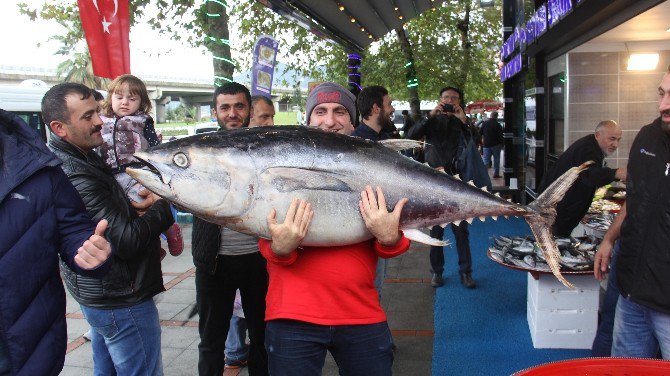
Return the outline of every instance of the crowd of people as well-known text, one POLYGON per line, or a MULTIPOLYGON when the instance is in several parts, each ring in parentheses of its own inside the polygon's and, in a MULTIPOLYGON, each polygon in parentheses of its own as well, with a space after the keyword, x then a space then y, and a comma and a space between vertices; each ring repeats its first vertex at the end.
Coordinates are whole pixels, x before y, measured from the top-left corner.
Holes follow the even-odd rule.
MULTIPOLYGON (((63 284, 79 304, 90 329, 95 374, 162 375, 161 331, 154 297, 164 291, 160 261, 168 253, 161 248, 160 236, 166 236, 169 254, 180 255, 184 243, 170 203, 145 189, 124 171, 138 164, 132 154, 161 142, 150 115, 151 105, 144 82, 131 75, 122 75, 111 82, 106 99, 96 98, 97 92, 81 84, 65 83, 53 86, 42 99, 42 118, 50 133, 47 146, 17 117, 0 109, 0 224, 4 229, 0 237, 0 295, 0 375, 56 375, 62 370, 66 345, 63 284), (22 319, 33 323, 26 332, 22 319)), ((198 374, 221 375, 225 369, 248 365, 250 375, 320 375, 328 351, 332 354, 342 375, 391 375, 395 345, 380 300, 388 259, 405 253, 411 244, 399 228, 400 215, 408 198, 400 199, 391 211, 387 210, 383 187, 365 187, 359 202, 360 213, 373 239, 356 244, 326 248, 301 246, 314 215, 310 202, 294 199, 280 224, 274 209, 266 216, 271 239, 260 239, 194 217, 191 250, 196 271, 196 308, 199 315, 198 374)), ((627 182, 628 200, 597 253, 595 276, 600 279, 609 271, 610 257, 617 276, 610 291, 621 291, 610 323, 612 355, 641 357, 670 356, 670 311, 667 249, 670 223, 665 204, 670 161, 670 71, 659 85, 659 118, 641 130, 632 146, 628 168, 609 169, 603 159, 617 149, 622 132, 616 121, 599 122, 594 133, 574 143, 546 175, 540 191, 569 168, 591 160, 597 165, 582 175, 558 206, 554 232, 568 236, 584 213, 596 188, 616 179, 627 182)), ((477 127, 465 116, 462 89, 448 86, 439 91, 438 103, 425 119, 414 119, 404 112, 403 137, 427 142, 420 159, 431 167, 448 175, 472 175, 491 166, 494 178, 500 176, 500 155, 503 139, 497 113, 477 127), (474 148, 478 157, 465 161, 466 150, 474 148)), ((306 101, 306 126, 375 141, 401 137, 391 120, 394 110, 389 92, 382 86, 367 86, 357 97, 340 85, 326 81, 312 89, 306 101)), ((222 130, 274 125, 275 107, 268 97, 251 95, 246 86, 233 82, 215 88, 211 113, 222 130)), ((465 288, 475 288, 467 222, 451 226, 456 242, 460 280, 465 288)), ((444 284, 445 247, 434 246, 430 248, 431 285, 437 289, 444 284)), ((429 234, 441 240, 445 230, 435 225, 429 234)), ((487 173, 480 185, 491 185, 487 173)))

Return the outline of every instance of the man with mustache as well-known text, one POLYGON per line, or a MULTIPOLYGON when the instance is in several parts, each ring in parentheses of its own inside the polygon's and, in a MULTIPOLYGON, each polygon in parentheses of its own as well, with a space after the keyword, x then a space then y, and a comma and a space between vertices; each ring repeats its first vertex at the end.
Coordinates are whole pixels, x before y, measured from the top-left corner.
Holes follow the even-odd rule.
MULTIPOLYGON (((192 246, 193 260, 196 267, 196 298, 199 315, 199 332, 200 336, 198 370, 199 375, 221 375, 226 365, 238 368, 246 363, 240 359, 236 362, 225 359, 225 343, 229 329, 238 334, 240 328, 230 326, 236 292, 239 288, 242 301, 242 306, 249 333, 250 342, 248 363, 250 375, 267 375, 267 354, 264 347, 265 321, 265 296, 267 292, 268 278, 265 259, 260 255, 258 247, 258 239, 194 217, 192 236, 192 246)), ((251 98, 249 90, 239 83, 231 82, 216 88, 213 97, 213 113, 221 130, 231 130, 247 127, 250 121, 251 105, 251 98)), ((235 319, 234 326, 239 322, 235 319)))
POLYGON ((594 269, 596 277, 601 280, 608 271, 614 241, 619 238, 619 249, 616 259, 616 277, 620 293, 615 313, 612 349, 611 356, 620 357, 655 358, 660 348, 663 359, 670 359, 670 268, 668 248, 670 240, 670 66, 658 88, 660 117, 640 129, 631 147, 628 162, 630 169, 626 181, 626 202, 605 236, 596 255, 594 269))
POLYGON ((569 237, 572 231, 587 212, 597 188, 618 180, 624 181, 626 177, 626 166, 616 169, 608 168, 604 160, 606 156, 613 154, 617 149, 621 140, 622 132, 618 124, 613 120, 605 120, 596 125, 595 132, 576 141, 564 152, 544 177, 538 189, 538 194, 542 193, 546 188, 568 170, 589 161, 595 162, 587 170, 581 173, 578 179, 556 206, 556 219, 552 229, 554 235, 561 237, 569 237))
POLYGON ((63 280, 69 291, 79 304, 87 321, 97 334, 92 337, 92 346, 95 374, 141 374, 162 375, 161 342, 161 331, 157 308, 152 298, 164 290, 160 260, 160 234, 171 226, 174 221, 168 202, 147 191, 139 192, 147 197, 143 202, 132 204, 103 161, 93 150, 103 143, 101 133, 102 121, 99 115, 99 106, 88 87, 73 82, 53 86, 44 96, 42 102, 42 118, 52 133, 48 147, 63 161, 62 168, 80 195, 88 213, 95 222, 106 218, 109 224, 106 234, 114 251, 110 271, 102 280, 78 275, 65 263, 60 263, 63 280))

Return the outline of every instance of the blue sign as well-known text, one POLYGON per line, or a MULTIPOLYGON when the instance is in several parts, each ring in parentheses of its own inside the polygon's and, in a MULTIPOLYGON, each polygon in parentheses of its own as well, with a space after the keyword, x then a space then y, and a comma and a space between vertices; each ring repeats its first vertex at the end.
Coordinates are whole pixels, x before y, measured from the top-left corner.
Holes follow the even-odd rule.
POLYGON ((539 7, 529 20, 526 25, 526 33, 527 45, 534 41, 547 30, 546 5, 543 5, 539 7))
POLYGON ((503 82, 517 74, 521 71, 522 67, 522 61, 521 54, 517 54, 502 68, 501 73, 501 81, 503 82))
POLYGON ((548 10, 547 14, 548 22, 550 27, 554 26, 565 14, 572 10, 572 0, 548 0, 547 6, 548 10))
POLYGON ((516 33, 512 33, 504 43, 501 51, 501 55, 503 59, 505 59, 511 55, 515 49, 516 43, 516 33))
POLYGON ((253 55, 251 78, 251 95, 263 95, 267 97, 271 97, 274 70, 278 48, 278 42, 270 36, 260 36, 255 44, 253 55))

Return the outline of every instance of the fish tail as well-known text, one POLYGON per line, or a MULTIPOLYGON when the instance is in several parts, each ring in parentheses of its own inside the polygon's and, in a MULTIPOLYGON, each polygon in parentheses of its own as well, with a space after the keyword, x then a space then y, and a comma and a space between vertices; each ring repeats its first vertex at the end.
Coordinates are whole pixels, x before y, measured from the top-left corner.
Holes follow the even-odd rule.
POLYGON ((548 264, 556 278, 567 287, 574 288, 574 286, 564 278, 560 272, 560 253, 552 235, 551 228, 555 220, 556 214, 555 206, 564 196, 568 190, 578 178, 580 173, 594 163, 593 161, 588 161, 577 167, 574 167, 568 170, 555 181, 532 203, 528 206, 529 212, 525 218, 539 243, 548 264))

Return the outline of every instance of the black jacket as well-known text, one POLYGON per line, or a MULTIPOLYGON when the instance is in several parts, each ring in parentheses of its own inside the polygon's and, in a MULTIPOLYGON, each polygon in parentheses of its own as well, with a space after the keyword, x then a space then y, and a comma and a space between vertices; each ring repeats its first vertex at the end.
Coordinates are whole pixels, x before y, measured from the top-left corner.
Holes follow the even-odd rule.
POLYGON ((502 126, 498 123, 496 119, 491 118, 483 123, 481 129, 481 133, 483 141, 483 146, 489 148, 504 143, 503 132, 502 126))
POLYGON ((465 125, 457 117, 442 115, 438 115, 419 122, 411 128, 408 137, 409 139, 419 140, 424 137, 427 144, 425 148, 425 160, 431 168, 444 167, 446 173, 453 174, 458 173, 455 163, 459 150, 459 145, 462 146, 461 139, 462 135, 469 137, 469 133, 464 130, 465 125))
POLYGON ((593 199, 596 189, 615 180, 615 169, 604 167, 604 155, 592 133, 576 141, 562 154, 555 164, 547 173, 542 180, 538 192, 542 193, 546 188, 570 168, 578 166, 590 160, 596 162, 586 170, 582 172, 577 180, 557 205, 556 210, 557 214, 553 229, 555 236, 568 236, 587 212, 593 199))
POLYGON ((206 221, 194 215, 193 219, 192 236, 192 252, 194 264, 197 268, 201 268, 213 275, 217 267, 217 257, 221 242, 221 231, 220 226, 206 221))
POLYGON ((620 248, 617 258, 617 279, 621 294, 641 305, 670 315, 670 136, 661 127, 661 121, 659 117, 653 123, 642 128, 631 146, 628 164, 626 203, 627 214, 621 229, 620 248))
POLYGON ((77 275, 65 264, 61 261, 61 270, 67 288, 79 303, 95 308, 117 308, 133 305, 155 295, 164 290, 160 262, 160 246, 159 235, 173 224, 174 220, 167 202, 163 200, 158 201, 140 218, 121 188, 95 151, 85 155, 78 149, 52 134, 48 147, 63 161, 62 168, 78 192, 93 220, 108 219, 109 225, 106 234, 114 250, 111 271, 101 280, 77 275))

